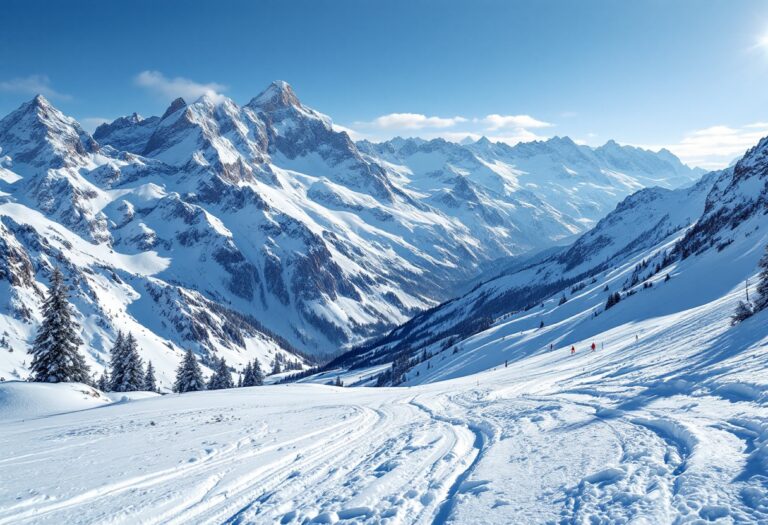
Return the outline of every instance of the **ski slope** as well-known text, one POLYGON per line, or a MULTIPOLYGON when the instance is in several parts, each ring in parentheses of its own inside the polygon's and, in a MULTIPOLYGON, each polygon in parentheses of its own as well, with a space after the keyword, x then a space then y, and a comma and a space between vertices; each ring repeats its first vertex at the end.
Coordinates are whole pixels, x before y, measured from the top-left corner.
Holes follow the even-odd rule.
POLYGON ((19 412, 7 415, 7 391, 36 386, 11 382, 0 385, 0 457, 4 481, 0 486, 0 524, 11 523, 745 523, 765 523, 768 518, 768 385, 763 312, 735 328, 724 331, 734 298, 730 295, 674 315, 637 323, 627 322, 600 336, 606 347, 588 352, 589 340, 576 342, 577 353, 571 357, 567 346, 529 355, 475 374, 416 386, 395 388, 339 388, 314 384, 292 384, 139 399, 63 414, 21 419, 19 412))

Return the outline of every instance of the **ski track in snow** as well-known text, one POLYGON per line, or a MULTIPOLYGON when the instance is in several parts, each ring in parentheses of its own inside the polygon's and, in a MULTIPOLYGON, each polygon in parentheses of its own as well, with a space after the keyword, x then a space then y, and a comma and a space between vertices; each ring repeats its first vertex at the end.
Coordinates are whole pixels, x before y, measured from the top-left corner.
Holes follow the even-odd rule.
MULTIPOLYGON (((475 523, 620 524, 768 523, 768 411, 759 350, 742 344, 733 355, 722 349, 700 351, 723 338, 729 308, 719 302, 604 333, 605 349, 568 355, 566 348, 520 358, 504 367, 424 385, 394 388, 339 388, 315 384, 290 384, 156 397, 99 406, 55 415, 31 406, 35 417, 24 421, 12 409, 0 429, 0 524, 125 523, 167 524, 356 523, 420 524, 475 523)), ((4 390, 13 389, 19 401, 24 384, 0 383, 0 415, 4 390)), ((455 355, 471 364, 471 349, 455 355)), ((502 332, 497 341, 508 345, 502 332)))
POLYGON ((627 523, 764 522, 768 517, 764 456, 753 454, 765 444, 767 414, 751 402, 675 393, 638 407, 613 408, 599 395, 569 392, 553 395, 524 394, 506 397, 489 376, 480 387, 468 379, 414 388, 345 390, 315 385, 275 386, 148 399, 26 421, 8 422, 0 431, 0 462, 5 478, 0 491, 0 523, 382 523, 627 523), (715 423, 711 413, 725 415, 715 423))

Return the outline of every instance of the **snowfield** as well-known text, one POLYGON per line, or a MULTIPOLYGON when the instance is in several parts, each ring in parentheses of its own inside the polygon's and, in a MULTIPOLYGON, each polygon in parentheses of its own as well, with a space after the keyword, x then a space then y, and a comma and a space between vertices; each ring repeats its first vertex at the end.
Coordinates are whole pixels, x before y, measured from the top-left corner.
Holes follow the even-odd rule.
MULTIPOLYGON (((576 342, 577 355, 569 356, 569 346, 522 357, 483 372, 439 382, 400 388, 340 388, 314 384, 295 384, 176 395, 99 406, 85 410, 73 403, 73 412, 20 421, 17 398, 25 389, 31 398, 41 385, 14 383, 0 384, 0 463, 4 477, 0 489, 0 523, 680 523, 765 523, 768 518, 768 386, 763 313, 732 329, 724 331, 734 298, 729 296, 687 310, 696 320, 680 315, 626 323, 600 336, 606 347, 588 352, 589 339, 576 342), (711 345, 712 326, 720 346, 711 345)), ((45 387, 69 391, 72 385, 45 387)))
POLYGON ((732 166, 685 187, 697 174, 663 151, 655 154, 610 143, 592 150, 558 138, 511 148, 481 139, 464 147, 415 139, 353 144, 347 135, 334 133, 328 118, 300 104, 287 84, 277 83, 242 108, 229 101, 174 102, 163 117, 127 117, 100 128, 98 142, 39 96, 0 122, 0 138, 16 163, 0 175, 0 373, 0 524, 163 523, 611 524, 768 523, 768 308, 731 327, 731 315, 748 289, 755 301, 758 266, 768 240, 768 138, 732 166), (143 359, 152 360, 165 391, 184 348, 196 351, 206 369, 221 355, 237 370, 257 355, 265 369, 278 355, 307 364, 299 350, 328 352, 375 335, 415 314, 409 322, 341 356, 293 384, 275 384, 289 373, 273 374, 267 386, 159 396, 150 392, 103 393, 78 383, 53 385, 1 380, 25 378, 41 301, 55 260, 75 286, 73 295, 92 371, 101 372, 116 329, 135 331, 143 359), (470 291, 426 311, 446 284, 470 291), (555 249, 552 242, 587 228, 599 221, 570 246, 555 249), (550 248, 533 257, 495 259, 535 246, 550 248), (519 225, 534 225, 512 245, 507 235, 519 225), (38 134, 47 157, 34 150, 29 134, 38 134), (462 285, 462 281, 484 267, 487 275, 462 285), (578 174, 586 185, 566 193, 578 174), (552 208, 557 196, 573 206, 552 208))

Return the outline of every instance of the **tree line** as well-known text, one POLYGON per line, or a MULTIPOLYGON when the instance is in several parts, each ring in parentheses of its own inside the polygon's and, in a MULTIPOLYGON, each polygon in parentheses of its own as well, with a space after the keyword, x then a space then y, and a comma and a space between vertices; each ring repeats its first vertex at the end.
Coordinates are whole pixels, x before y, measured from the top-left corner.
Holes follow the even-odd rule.
MULTIPOLYGON (((80 382, 94 386, 103 391, 125 392, 138 391, 158 391, 155 369, 151 361, 144 366, 135 337, 130 333, 119 331, 110 352, 109 366, 98 379, 91 378, 89 367, 79 349, 83 343, 78 334, 79 328, 69 301, 69 289, 60 270, 55 267, 51 275, 49 289, 42 306, 43 319, 29 352, 32 356, 30 380, 38 382, 80 382)), ((180 393, 203 390, 211 390, 264 385, 265 375, 257 358, 248 362, 235 383, 232 370, 223 357, 213 360, 211 377, 206 381, 197 358, 191 350, 187 350, 176 372, 173 390, 180 393)), ((291 360, 278 353, 273 360, 271 370, 273 374, 291 370, 301 370, 299 360, 291 360)))

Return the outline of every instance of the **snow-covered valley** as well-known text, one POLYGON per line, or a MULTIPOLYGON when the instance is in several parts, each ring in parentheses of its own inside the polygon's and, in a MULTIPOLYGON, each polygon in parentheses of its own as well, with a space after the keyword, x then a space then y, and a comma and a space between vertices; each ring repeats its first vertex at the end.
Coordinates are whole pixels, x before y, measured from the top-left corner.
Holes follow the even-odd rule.
POLYGON ((483 139, 463 146, 442 140, 398 139, 381 144, 357 143, 334 128, 330 118, 302 104, 288 84, 277 81, 246 104, 204 96, 191 103, 177 98, 161 116, 143 118, 134 114, 101 126, 91 135, 39 95, 0 121, 0 378, 26 379, 29 367, 26 351, 40 320, 38 309, 55 265, 75 288, 72 299, 81 326, 86 360, 97 376, 105 367, 109 349, 121 329, 137 336, 143 359, 153 361, 161 387, 168 389, 184 349, 192 348, 207 369, 221 356, 238 371, 255 357, 267 366, 278 357, 301 367, 381 335, 416 314, 453 296, 466 280, 478 278, 499 260, 561 245, 588 229, 624 197, 650 184, 671 188, 691 184, 702 172, 688 167, 667 151, 653 152, 610 142, 599 148, 580 146, 567 137, 511 146, 483 139))
MULTIPOLYGON (((112 400, 82 384, 0 383, 0 462, 5 480, 0 489, 0 523, 590 523, 764 523, 768 521, 768 340, 765 310, 732 327, 731 318, 747 277, 753 282, 765 240, 762 212, 748 217, 734 228, 706 229, 707 236, 727 235, 731 243, 708 242, 700 252, 674 261, 668 254, 701 234, 688 217, 717 215, 720 205, 752 209, 749 200, 723 200, 721 190, 764 175, 749 162, 764 151, 763 143, 743 164, 702 181, 697 187, 670 192, 646 191, 628 200, 575 245, 575 252, 601 238, 598 250, 571 271, 581 275, 592 260, 613 262, 576 287, 569 285, 528 309, 513 309, 476 334, 418 345, 420 330, 408 331, 416 358, 398 387, 369 388, 391 365, 373 357, 350 368, 330 368, 297 383, 160 396, 145 393, 111 394, 112 400), (622 289, 627 290, 618 305, 602 310, 609 291, 622 289), (648 236, 647 226, 660 224, 657 214, 666 217, 660 236, 648 236), (649 241, 625 250, 633 231, 649 241), (658 272, 651 271, 657 253, 670 260, 658 272), (327 386, 335 377, 348 387, 327 386)), ((503 292, 521 280, 530 284, 537 268, 573 263, 567 251, 565 258, 549 259, 498 278, 441 308, 470 313, 485 286, 503 292)), ((438 309, 415 321, 437 328, 431 318, 455 320, 460 312, 444 318, 438 309)))
MULTIPOLYGON (((632 320, 598 336, 599 349, 589 352, 590 339, 569 339, 578 349, 572 357, 567 345, 518 359, 506 334, 485 335, 486 354, 497 358, 495 366, 483 372, 417 386, 390 388, 342 388, 313 384, 293 384, 174 395, 107 404, 95 398, 88 409, 77 403, 75 412, 19 420, 19 411, 0 427, 0 460, 4 481, 0 490, 0 523, 703 523, 766 522, 768 516, 768 393, 765 316, 761 313, 733 330, 727 330, 733 297, 727 296, 674 315, 632 320)), ((14 405, 9 391, 35 384, 0 384, 0 411, 14 405)))
POLYGON ((0 372, 0 525, 768 525, 768 91, 768 2, 508 0, 159 1, 122 2, 11 0, 0 4, 0 372))

